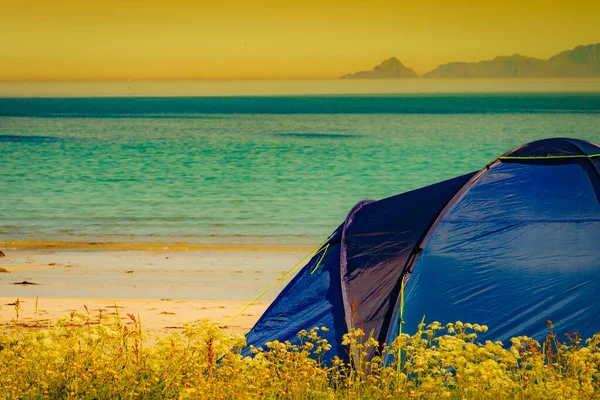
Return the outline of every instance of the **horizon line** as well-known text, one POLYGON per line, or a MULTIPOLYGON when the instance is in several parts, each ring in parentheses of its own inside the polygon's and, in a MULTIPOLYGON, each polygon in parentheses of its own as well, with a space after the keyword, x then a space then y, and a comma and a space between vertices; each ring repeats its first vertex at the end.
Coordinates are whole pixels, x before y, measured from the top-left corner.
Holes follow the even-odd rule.
POLYGON ((568 76, 530 77, 490 77, 484 78, 462 77, 431 77, 418 76, 416 77, 407 77, 369 78, 351 79, 340 77, 306 78, 302 77, 290 78, 281 78, 277 77, 271 78, 169 78, 135 79, 122 79, 118 78, 96 79, 32 79, 4 80, 0 78, 0 84, 25 83, 134 83, 163 82, 272 82, 283 81, 287 82, 294 81, 325 81, 362 82, 369 81, 373 82, 382 81, 415 81, 419 80, 432 81, 475 81, 479 80, 494 81, 514 81, 569 80, 599 80, 600 76, 568 76))

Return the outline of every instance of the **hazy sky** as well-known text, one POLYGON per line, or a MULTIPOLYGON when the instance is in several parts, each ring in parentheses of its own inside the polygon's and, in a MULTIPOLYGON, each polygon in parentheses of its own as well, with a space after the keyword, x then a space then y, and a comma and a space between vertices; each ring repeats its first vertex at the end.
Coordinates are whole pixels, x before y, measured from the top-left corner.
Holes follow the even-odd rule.
POLYGON ((132 1, 128 0, 0 0, 0 80, 163 79, 255 79, 336 77, 349 72, 370 69, 384 59, 395 56, 421 74, 443 63, 453 61, 475 61, 516 53, 545 58, 578 45, 600 42, 599 20, 600 0, 542 1, 513 0, 495 1, 431 0, 424 2, 396 0, 337 1, 333 0, 274 1, 224 0, 205 1, 161 0, 132 1))

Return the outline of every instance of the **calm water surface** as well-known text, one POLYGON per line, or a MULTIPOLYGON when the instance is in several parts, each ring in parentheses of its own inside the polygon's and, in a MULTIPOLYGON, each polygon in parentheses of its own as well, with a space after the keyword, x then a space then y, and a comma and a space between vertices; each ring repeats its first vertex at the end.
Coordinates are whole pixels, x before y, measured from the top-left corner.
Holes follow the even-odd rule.
POLYGON ((600 94, 544 94, 540 95, 467 95, 192 98, 0 99, 0 241, 19 240, 167 241, 211 244, 316 245, 334 229, 356 202, 365 199, 379 199, 476 170, 511 148, 535 139, 564 136, 600 142, 600 94))

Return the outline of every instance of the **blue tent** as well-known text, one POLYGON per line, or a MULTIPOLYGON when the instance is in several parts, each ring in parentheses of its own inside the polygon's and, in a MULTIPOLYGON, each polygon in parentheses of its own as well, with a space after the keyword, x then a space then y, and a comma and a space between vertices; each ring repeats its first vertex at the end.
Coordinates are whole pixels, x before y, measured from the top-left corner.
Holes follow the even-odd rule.
POLYGON ((346 357, 346 351, 341 344, 342 337, 351 327, 359 327, 383 343, 391 343, 399 331, 401 294, 403 294, 402 331, 413 334, 425 315, 426 321, 453 322, 458 320, 487 325, 490 329, 479 336, 480 340, 499 340, 506 344, 514 335, 527 335, 539 340, 547 333, 546 320, 552 320, 558 335, 575 331, 585 338, 600 330, 600 146, 582 140, 555 138, 529 143, 504 154, 479 171, 379 201, 362 201, 352 209, 345 220, 281 293, 247 335, 247 345, 262 346, 274 340, 297 342, 298 330, 324 326, 330 328, 325 337, 333 345, 325 358, 346 357))

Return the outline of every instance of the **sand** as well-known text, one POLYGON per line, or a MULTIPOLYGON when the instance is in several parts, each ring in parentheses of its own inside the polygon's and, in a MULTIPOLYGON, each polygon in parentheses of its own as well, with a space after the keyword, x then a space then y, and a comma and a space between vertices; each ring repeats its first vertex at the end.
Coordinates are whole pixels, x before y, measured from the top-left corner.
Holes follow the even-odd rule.
POLYGON ((224 328, 229 333, 246 333, 294 274, 285 275, 311 251, 304 249, 241 248, 224 247, 220 248, 183 250, 179 248, 173 250, 167 246, 136 249, 133 245, 127 251, 120 247, 105 247, 101 250, 78 249, 75 245, 57 249, 26 250, 7 247, 1 249, 7 255, 0 258, 0 272, 0 325, 15 323, 16 318, 15 301, 19 298, 20 306, 18 322, 29 326, 51 324, 73 312, 87 313, 85 305, 93 319, 115 312, 115 303, 124 322, 128 320, 127 313, 139 316, 146 329, 160 335, 181 329, 184 323, 207 319, 222 325, 235 313, 274 282, 279 282, 276 286, 224 328))
POLYGON ((42 327, 55 324, 61 318, 69 318, 70 314, 75 312, 90 316, 93 323, 116 313, 116 306, 123 322, 127 324, 133 324, 127 314, 131 314, 141 321, 143 329, 158 336, 163 336, 175 331, 182 331, 184 323, 208 320, 221 326, 226 333, 244 334, 251 328, 268 306, 268 302, 260 301, 250 306, 229 324, 225 323, 247 303, 242 301, 206 300, 136 299, 46 298, 19 297, 19 316, 17 316, 14 297, 0 297, 0 326, 16 324, 27 327, 42 327))

